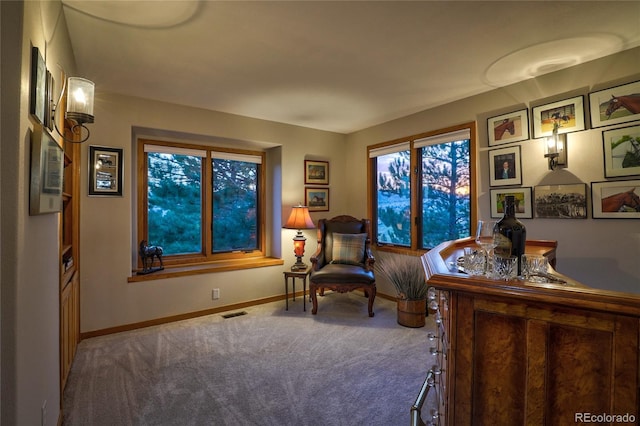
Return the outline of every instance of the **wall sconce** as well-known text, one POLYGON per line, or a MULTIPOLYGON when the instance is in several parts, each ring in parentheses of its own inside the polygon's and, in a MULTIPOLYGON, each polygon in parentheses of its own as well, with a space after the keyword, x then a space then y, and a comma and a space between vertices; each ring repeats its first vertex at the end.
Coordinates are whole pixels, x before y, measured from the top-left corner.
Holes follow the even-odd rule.
POLYGON ((89 129, 85 125, 85 123, 94 123, 93 109, 94 103, 94 92, 95 86, 92 81, 78 77, 69 77, 63 85, 57 105, 53 105, 53 119, 55 128, 58 134, 66 141, 72 143, 82 143, 88 140, 90 133, 89 129), (73 133, 84 128, 86 131, 86 136, 78 141, 66 138, 63 133, 58 128, 56 117, 55 115, 65 93, 67 94, 66 103, 65 119, 69 120, 73 123, 71 129, 73 133))
POLYGON ((555 131, 552 136, 548 137, 545 141, 545 158, 548 158, 549 166, 549 170, 555 170, 556 167, 561 165, 566 166, 566 157, 567 141, 566 134, 559 134, 555 131))
POLYGON ((291 271, 307 270, 307 265, 302 262, 302 258, 304 254, 304 250, 306 238, 302 235, 302 229, 311 229, 316 228, 309 214, 309 211, 307 206, 298 205, 293 207, 290 215, 284 227, 288 229, 297 229, 297 234, 293 237, 294 249, 294 253, 297 259, 296 263, 291 267, 291 271))

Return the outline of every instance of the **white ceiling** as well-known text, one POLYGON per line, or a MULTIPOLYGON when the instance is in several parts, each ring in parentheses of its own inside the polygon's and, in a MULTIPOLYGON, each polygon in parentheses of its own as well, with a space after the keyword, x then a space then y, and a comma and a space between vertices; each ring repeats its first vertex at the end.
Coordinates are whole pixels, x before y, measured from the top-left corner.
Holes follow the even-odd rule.
POLYGON ((421 1, 399 2, 359 1, 119 1, 86 1, 62 0, 79 75, 94 81, 99 91, 113 92, 347 134, 396 118, 640 45, 640 1, 501 1, 421 1))

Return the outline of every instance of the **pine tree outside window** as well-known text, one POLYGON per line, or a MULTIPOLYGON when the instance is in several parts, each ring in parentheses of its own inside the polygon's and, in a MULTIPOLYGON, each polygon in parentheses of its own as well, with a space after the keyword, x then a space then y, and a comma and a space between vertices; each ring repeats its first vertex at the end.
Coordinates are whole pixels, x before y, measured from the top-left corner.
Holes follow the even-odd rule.
POLYGON ((445 241, 471 236, 477 208, 475 193, 475 126, 471 123, 463 126, 411 137, 404 141, 381 144, 369 147, 369 155, 371 163, 369 179, 372 183, 370 208, 375 242, 379 248, 427 250, 445 241))
POLYGON ((264 175, 263 171, 264 155, 260 152, 236 150, 141 140, 139 151, 139 208, 138 239, 163 248, 165 265, 184 265, 221 260, 264 256, 264 199, 264 175))

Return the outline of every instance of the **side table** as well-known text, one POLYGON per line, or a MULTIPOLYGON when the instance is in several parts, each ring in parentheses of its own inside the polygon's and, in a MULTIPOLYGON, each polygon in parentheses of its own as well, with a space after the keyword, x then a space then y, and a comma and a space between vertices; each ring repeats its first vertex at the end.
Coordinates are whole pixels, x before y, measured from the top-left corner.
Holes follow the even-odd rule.
POLYGON ((310 272, 311 268, 307 267, 305 270, 295 271, 284 271, 285 290, 286 310, 288 310, 288 290, 289 278, 291 278, 293 291, 293 301, 295 301, 295 282, 296 278, 302 279, 303 283, 303 310, 306 311, 306 289, 307 277, 310 272))

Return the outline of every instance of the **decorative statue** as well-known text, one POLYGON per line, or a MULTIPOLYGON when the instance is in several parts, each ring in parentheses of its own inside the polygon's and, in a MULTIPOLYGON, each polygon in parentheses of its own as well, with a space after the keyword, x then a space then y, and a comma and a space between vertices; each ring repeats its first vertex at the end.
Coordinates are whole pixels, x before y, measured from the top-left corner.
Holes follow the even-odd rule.
POLYGON ((147 240, 141 240, 139 247, 139 252, 142 262, 143 266, 143 270, 136 273, 140 275, 147 274, 158 271, 164 269, 162 260, 163 248, 158 246, 153 246, 147 245, 147 240), (154 257, 158 259, 159 263, 159 266, 153 268, 154 261, 154 257))

